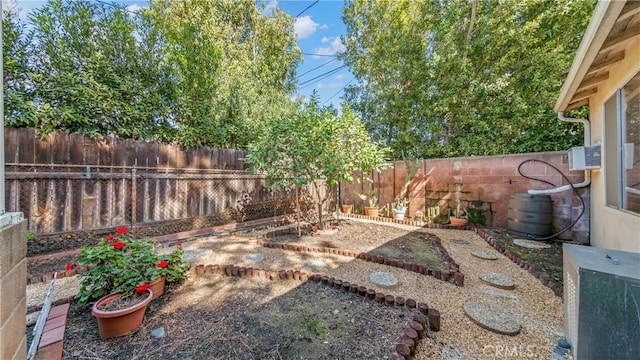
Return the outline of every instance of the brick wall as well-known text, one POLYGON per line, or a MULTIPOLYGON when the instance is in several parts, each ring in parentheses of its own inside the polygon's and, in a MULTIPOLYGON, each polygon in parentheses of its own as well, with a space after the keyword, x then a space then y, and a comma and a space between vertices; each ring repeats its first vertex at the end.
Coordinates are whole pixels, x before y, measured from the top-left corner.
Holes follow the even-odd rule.
MULTIPOLYGON (((549 189, 553 187, 542 182, 528 179, 518 174, 517 168, 523 161, 531 159, 543 160, 557 167, 575 184, 584 181, 584 171, 569 171, 566 152, 547 152, 509 155, 424 160, 409 184, 410 202, 408 215, 413 216, 417 210, 424 211, 426 207, 439 206, 443 212, 456 206, 456 199, 459 197, 463 206, 469 209, 475 209, 485 217, 487 226, 500 229, 507 229, 507 214, 510 197, 512 193, 525 193, 530 189, 549 189)), ((400 192, 405 182, 408 167, 400 160, 381 173, 373 173, 373 187, 378 193, 380 206, 391 203, 400 192)), ((571 190, 552 195, 554 217, 553 228, 555 232, 567 226, 578 217, 582 208, 580 201, 571 190)), ((571 229, 558 237, 583 243, 589 243, 589 187, 578 190, 586 203, 585 213, 571 229)), ((557 186, 568 184, 560 174, 548 165, 537 162, 528 162, 520 168, 525 175, 548 181, 557 186)), ((341 203, 363 204, 362 200, 353 192, 365 191, 370 184, 364 183, 342 184, 340 191, 341 203)))
POLYGON ((23 221, 17 224, 4 227, 0 229, 0 359, 25 359, 27 354, 26 333, 26 292, 27 270, 26 252, 27 248, 26 229, 27 222, 23 221))

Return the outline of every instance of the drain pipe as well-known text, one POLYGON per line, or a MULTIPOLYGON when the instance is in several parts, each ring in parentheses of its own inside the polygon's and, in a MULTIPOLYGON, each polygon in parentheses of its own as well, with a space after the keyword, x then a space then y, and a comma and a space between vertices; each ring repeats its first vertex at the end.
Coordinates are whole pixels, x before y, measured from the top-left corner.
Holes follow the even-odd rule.
MULTIPOLYGON (((565 117, 563 112, 558 112, 558 119, 565 122, 571 122, 575 123, 578 122, 584 124, 584 139, 583 141, 585 147, 591 145, 590 126, 590 121, 587 119, 573 118, 569 118, 565 117)), ((550 194, 557 193, 572 189, 572 185, 568 184, 562 186, 551 189, 543 190, 528 190, 528 193, 533 195, 540 194, 550 194)), ((591 181, 591 170, 585 170, 584 175, 584 181, 577 184, 573 184, 573 188, 582 188, 590 185, 591 181)))

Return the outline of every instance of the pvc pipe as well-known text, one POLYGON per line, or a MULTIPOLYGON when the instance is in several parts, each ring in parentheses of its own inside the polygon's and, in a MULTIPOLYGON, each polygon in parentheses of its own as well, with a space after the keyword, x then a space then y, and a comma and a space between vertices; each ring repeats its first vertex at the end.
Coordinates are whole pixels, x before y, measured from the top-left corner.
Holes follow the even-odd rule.
MULTIPOLYGON (((584 124, 584 139, 583 141, 585 147, 591 145, 590 127, 590 122, 588 119, 572 118, 568 118, 564 116, 563 112, 558 112, 558 119, 565 122, 570 122, 574 123, 578 122, 584 124)), ((536 194, 550 194, 557 193, 571 189, 572 187, 571 185, 564 185, 553 189, 541 190, 528 190, 528 193, 533 195, 536 194)), ((589 186, 591 183, 591 170, 585 170, 584 175, 584 181, 575 185, 574 183, 573 188, 581 188, 589 186)))

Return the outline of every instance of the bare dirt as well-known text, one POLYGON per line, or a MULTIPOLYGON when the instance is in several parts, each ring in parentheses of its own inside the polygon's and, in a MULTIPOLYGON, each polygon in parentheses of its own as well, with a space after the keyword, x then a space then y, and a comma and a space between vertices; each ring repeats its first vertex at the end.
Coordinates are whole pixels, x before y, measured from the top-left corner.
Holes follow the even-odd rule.
POLYGON ((87 309, 72 308, 69 314, 64 343, 64 359, 155 359, 159 358, 174 359, 386 359, 392 354, 403 329, 416 311, 415 309, 390 307, 373 302, 357 295, 311 282, 304 283, 288 280, 277 283, 264 279, 233 278, 210 276, 184 285, 167 293, 150 304, 142 327, 136 333, 109 340, 99 339, 95 321, 87 309), (150 333, 160 327, 164 328, 165 336, 157 340, 150 333))

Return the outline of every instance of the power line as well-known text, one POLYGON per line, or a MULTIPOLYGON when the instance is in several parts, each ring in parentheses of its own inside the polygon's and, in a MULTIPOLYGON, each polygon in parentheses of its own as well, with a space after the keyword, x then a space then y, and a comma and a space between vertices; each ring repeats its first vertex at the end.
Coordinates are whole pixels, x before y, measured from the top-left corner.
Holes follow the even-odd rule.
POLYGON ((346 65, 343 65, 339 67, 326 72, 313 78, 307 80, 299 84, 300 86, 313 82, 317 79, 315 82, 319 81, 337 72, 346 67, 346 65))
POLYGON ((355 80, 355 77, 353 77, 350 81, 346 83, 343 87, 330 97, 321 104, 322 105, 326 104, 328 102, 333 98, 342 92, 349 84, 355 80))
POLYGON ((318 66, 303 73, 297 76, 298 79, 307 74, 332 62, 337 60, 337 58, 334 58, 318 66))
POLYGON ((303 14, 305 12, 309 9, 315 5, 320 1, 318 0, 315 1, 315 2, 308 6, 303 10, 295 16, 296 18, 303 14))
POLYGON ((303 55, 307 55, 323 57, 338 57, 334 54, 332 55, 328 54, 324 54, 308 53, 302 52, 303 55))

